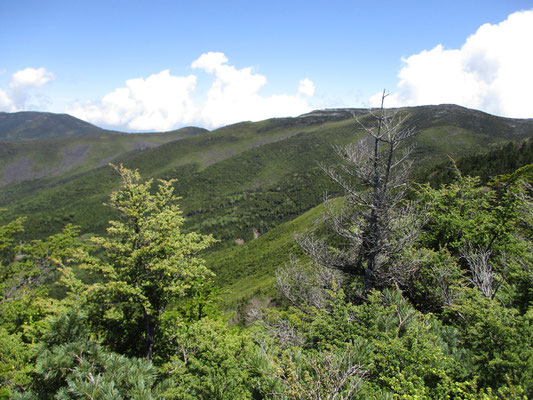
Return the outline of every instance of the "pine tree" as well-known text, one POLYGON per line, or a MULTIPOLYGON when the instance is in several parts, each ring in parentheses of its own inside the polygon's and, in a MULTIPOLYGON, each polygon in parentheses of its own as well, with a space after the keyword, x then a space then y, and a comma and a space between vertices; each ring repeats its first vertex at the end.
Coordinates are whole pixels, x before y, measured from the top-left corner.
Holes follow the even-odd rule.
POLYGON ((36 362, 36 378, 33 383, 33 390, 14 394, 14 399, 36 399, 47 398, 66 399, 129 399, 150 400, 161 398, 162 392, 170 387, 171 383, 158 377, 157 370, 150 361, 137 358, 130 358, 108 351, 90 337, 86 315, 75 308, 52 319, 49 328, 40 345, 36 362))

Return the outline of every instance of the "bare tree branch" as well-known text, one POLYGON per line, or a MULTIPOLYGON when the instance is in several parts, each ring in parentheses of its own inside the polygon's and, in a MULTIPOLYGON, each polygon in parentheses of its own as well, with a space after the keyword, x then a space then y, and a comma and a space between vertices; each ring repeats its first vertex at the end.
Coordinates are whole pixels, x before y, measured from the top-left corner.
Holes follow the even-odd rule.
POLYGON ((398 262, 397 256, 416 239, 421 228, 421 214, 411 202, 407 201, 406 196, 409 189, 408 180, 411 164, 409 157, 412 151, 412 146, 401 148, 404 142, 415 134, 414 129, 405 126, 406 115, 400 115, 400 110, 386 110, 383 105, 388 93, 383 91, 380 110, 369 110, 369 114, 376 122, 371 125, 366 118, 363 120, 354 115, 358 127, 366 133, 366 137, 358 142, 344 146, 335 146, 334 150, 342 160, 342 165, 335 167, 321 165, 323 171, 345 191, 345 199, 342 207, 334 207, 329 200, 325 200, 326 220, 332 231, 348 241, 348 245, 341 248, 330 247, 325 241, 309 235, 304 235, 299 238, 299 243, 305 252, 311 256, 316 263, 345 272, 353 277, 362 277, 365 291, 369 291, 377 284, 393 283, 399 285, 407 280, 405 273, 409 274, 412 268, 408 267, 402 271, 402 263, 398 262))

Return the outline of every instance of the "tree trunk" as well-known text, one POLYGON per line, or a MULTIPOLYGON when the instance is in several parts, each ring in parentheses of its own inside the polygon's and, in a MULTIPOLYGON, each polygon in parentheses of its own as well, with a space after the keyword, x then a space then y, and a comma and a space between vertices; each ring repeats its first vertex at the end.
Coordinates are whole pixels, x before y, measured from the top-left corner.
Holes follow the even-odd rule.
POLYGON ((378 242, 380 233, 379 230, 379 220, 378 214, 374 208, 371 213, 369 220, 369 224, 366 237, 361 249, 363 259, 366 259, 366 265, 364 270, 363 283, 365 292, 369 292, 374 286, 374 280, 376 258, 380 251, 378 242))
POLYGON ((145 356, 148 361, 152 360, 153 356, 153 351, 156 329, 157 325, 152 321, 152 316, 147 313, 145 309, 143 309, 144 315, 145 342, 146 347, 145 356))

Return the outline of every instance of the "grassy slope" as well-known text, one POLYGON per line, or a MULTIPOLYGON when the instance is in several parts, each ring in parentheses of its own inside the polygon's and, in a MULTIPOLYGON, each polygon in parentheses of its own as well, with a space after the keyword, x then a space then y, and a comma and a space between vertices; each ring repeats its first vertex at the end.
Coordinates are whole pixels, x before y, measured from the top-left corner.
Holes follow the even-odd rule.
POLYGON ((274 294, 275 270, 284 265, 288 260, 290 254, 301 255, 301 251, 295 240, 295 236, 310 229, 316 221, 320 219, 324 211, 323 205, 319 205, 311 209, 294 219, 279 225, 257 239, 248 242, 243 245, 225 248, 209 253, 205 257, 206 263, 216 274, 216 282, 226 291, 222 297, 223 303, 227 306, 231 306, 254 297, 274 294))

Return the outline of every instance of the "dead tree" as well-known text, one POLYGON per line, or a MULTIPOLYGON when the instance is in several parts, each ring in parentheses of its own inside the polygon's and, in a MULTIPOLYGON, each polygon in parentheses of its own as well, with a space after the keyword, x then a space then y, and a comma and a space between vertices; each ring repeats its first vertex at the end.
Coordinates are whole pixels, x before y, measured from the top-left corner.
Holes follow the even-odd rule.
POLYGON ((415 134, 414 128, 405 128, 406 115, 400 115, 399 110, 392 111, 384 109, 384 102, 387 95, 383 90, 381 105, 378 111, 370 110, 370 114, 376 122, 369 124, 354 116, 358 125, 365 133, 366 137, 357 143, 336 147, 336 151, 343 161, 339 167, 322 166, 322 169, 346 192, 343 206, 337 211, 335 205, 326 200, 326 218, 335 233, 343 237, 348 245, 341 248, 331 248, 325 241, 308 234, 300 236, 300 246, 317 262, 323 265, 341 270, 351 276, 362 278, 365 293, 377 285, 376 279, 384 279, 397 285, 403 278, 396 274, 391 277, 386 268, 391 265, 393 256, 398 254, 417 237, 421 225, 419 216, 413 204, 405 200, 408 189, 408 175, 411 165, 409 158, 412 148, 402 146, 406 140, 415 134))
POLYGON ((505 254, 501 257, 500 263, 502 272, 498 272, 494 269, 491 250, 480 247, 474 247, 469 243, 460 249, 461 258, 465 260, 468 266, 469 272, 471 277, 468 280, 476 287, 477 287, 484 296, 491 299, 495 298, 498 291, 506 279, 507 265, 505 254))
POLYGON ((321 309, 325 308, 330 298, 328 292, 340 287, 342 283, 342 276, 338 271, 313 263, 304 268, 299 259, 291 255, 289 262, 284 268, 281 268, 276 271, 276 281, 279 293, 295 307, 306 313, 309 308, 321 309))

